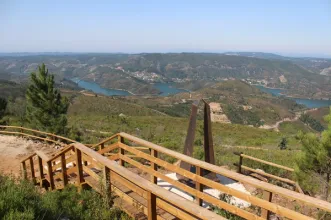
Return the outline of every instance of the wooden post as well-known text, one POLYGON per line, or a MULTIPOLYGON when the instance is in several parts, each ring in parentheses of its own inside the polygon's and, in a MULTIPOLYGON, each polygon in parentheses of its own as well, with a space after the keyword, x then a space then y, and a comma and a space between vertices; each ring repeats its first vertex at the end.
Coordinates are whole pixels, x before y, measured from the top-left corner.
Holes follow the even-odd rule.
POLYGON ((31 176, 32 181, 35 185, 36 181, 35 174, 34 165, 33 158, 32 156, 29 160, 30 162, 31 176))
MULTIPOLYGON (((159 157, 156 155, 158 155, 156 150, 152 149, 150 149, 151 156, 155 158, 159 157)), ((151 175, 151 182, 155 184, 157 184, 157 177, 153 175, 151 175)), ((157 171, 157 164, 154 163, 154 162, 150 162, 152 163, 150 164, 152 169, 156 171, 157 171)))
POLYGON ((53 162, 49 161, 47 162, 48 174, 48 175, 50 187, 51 190, 55 189, 54 179, 53 174, 52 167, 52 163, 53 162))
POLYGON ((24 160, 21 164, 22 170, 22 175, 23 179, 25 179, 26 181, 27 177, 27 175, 26 164, 24 160))
POLYGON ((68 183, 67 170, 65 157, 65 153, 62 153, 61 156, 61 168, 63 183, 63 187, 65 187, 68 183))
MULTIPOLYGON (((196 191, 197 189, 199 192, 203 192, 203 186, 200 182, 196 181, 195 184, 196 191)), ((201 167, 197 166, 196 167, 196 175, 200 176, 202 175, 202 171, 201 173, 202 170, 201 167)), ((201 198, 196 197, 195 199, 196 203, 200 206, 202 206, 202 202, 203 202, 201 198)))
POLYGON ((153 193, 149 192, 148 193, 147 198, 148 214, 148 220, 155 220, 157 219, 156 206, 156 197, 153 193))
POLYGON ((238 171, 238 173, 242 173, 242 169, 241 168, 243 160, 243 158, 240 153, 239 158, 238 171))
MULTIPOLYGON (((118 138, 118 142, 123 143, 124 143, 124 138, 119 135, 118 138)), ((119 149, 119 154, 124 155, 125 154, 124 149, 120 148, 119 149)), ((124 161, 121 159, 119 159, 119 162, 121 166, 124 166, 124 161)))
POLYGON ((44 174, 43 170, 44 172, 43 167, 42 158, 38 156, 38 167, 39 171, 40 183, 41 188, 43 185, 44 174))
POLYGON ((81 185, 84 181, 83 176, 82 159, 82 154, 80 150, 76 148, 75 150, 76 152, 76 159, 77 175, 77 180, 80 188, 81 185))
POLYGON ((208 163, 215 164, 214 150, 213 146, 212 127, 210 111, 210 107, 208 103, 203 100, 204 104, 204 145, 205 157, 205 161, 208 163))
MULTIPOLYGON (((267 202, 271 202, 272 200, 272 193, 267 191, 263 191, 263 199, 269 201, 267 202)), ((268 220, 270 216, 270 211, 265 209, 262 209, 261 212, 261 216, 263 219, 267 219, 268 220)))
POLYGON ((107 200, 107 203, 109 203, 111 198, 111 184, 110 169, 106 166, 104 166, 103 171, 103 178, 104 184, 105 196, 107 200))
POLYGON ((104 144, 103 142, 100 146, 100 149, 98 150, 104 149, 104 144))
MULTIPOLYGON (((187 156, 192 156, 193 152, 193 145, 195 136, 196 124, 197 114, 199 102, 199 100, 196 100, 192 105, 191 112, 188 129, 187 134, 185 141, 184 150, 183 154, 187 156)), ((181 168, 189 171, 191 167, 192 166, 188 163, 187 162, 181 161, 180 166, 181 168)), ((179 175, 177 175, 178 178, 183 178, 179 175)))

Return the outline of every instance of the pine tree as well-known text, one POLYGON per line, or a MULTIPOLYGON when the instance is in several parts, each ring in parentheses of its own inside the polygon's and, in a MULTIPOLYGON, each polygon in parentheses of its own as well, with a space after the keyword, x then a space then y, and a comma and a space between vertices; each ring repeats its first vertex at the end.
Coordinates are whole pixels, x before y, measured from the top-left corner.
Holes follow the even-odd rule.
POLYGON ((26 93, 27 102, 26 113, 26 118, 31 127, 36 129, 53 133, 58 134, 64 134, 68 131, 66 131, 67 120, 66 115, 68 107, 68 100, 62 98, 58 90, 54 88, 54 75, 48 73, 48 69, 46 68, 45 63, 38 67, 38 73, 31 73, 30 85, 29 86, 26 93))
POLYGON ((331 178, 331 107, 330 112, 326 118, 329 123, 328 129, 324 131, 320 137, 319 137, 312 133, 303 135, 302 133, 300 136, 303 148, 302 151, 299 155, 296 160, 296 175, 300 183, 302 184, 310 190, 314 191, 318 191, 324 195, 325 200, 328 200, 331 188, 330 184, 331 178))

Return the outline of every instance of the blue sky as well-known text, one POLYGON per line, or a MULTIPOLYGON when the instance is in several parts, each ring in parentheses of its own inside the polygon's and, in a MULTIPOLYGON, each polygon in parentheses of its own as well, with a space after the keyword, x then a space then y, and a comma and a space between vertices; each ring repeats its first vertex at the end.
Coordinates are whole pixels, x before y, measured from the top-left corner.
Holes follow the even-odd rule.
POLYGON ((306 1, 286 0, 271 1, 204 0, 194 1, 176 0, 154 1, 134 0, 130 1, 124 0, 113 1, 109 0, 79 0, 0 0, 0 52, 128 52, 132 53, 143 52, 201 52, 252 51, 273 52, 288 55, 302 55, 331 56, 331 0, 318 0, 306 1))

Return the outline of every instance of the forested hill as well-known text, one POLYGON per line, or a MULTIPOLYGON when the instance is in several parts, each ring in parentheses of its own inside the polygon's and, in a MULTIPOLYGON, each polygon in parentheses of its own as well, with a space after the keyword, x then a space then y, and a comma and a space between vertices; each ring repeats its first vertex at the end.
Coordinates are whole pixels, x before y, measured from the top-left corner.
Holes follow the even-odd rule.
MULTIPOLYGON (((297 96, 318 98, 331 96, 331 85, 330 78, 326 75, 320 75, 317 70, 314 72, 310 62, 313 62, 302 59, 299 65, 292 60, 272 59, 263 59, 254 57, 233 55, 205 53, 151 53, 147 54, 76 54, 54 55, 36 55, 32 56, 0 57, 0 76, 14 78, 13 74, 18 74, 24 78, 27 74, 35 70, 40 63, 44 62, 52 73, 56 74, 56 80, 60 82, 64 78, 70 79, 75 77, 100 84, 104 88, 126 89, 136 94, 156 94, 160 92, 149 83, 158 82, 176 82, 178 86, 190 89, 198 89, 203 87, 209 83, 216 83, 225 79, 232 78, 246 79, 256 83, 262 83, 270 87, 280 87, 288 89, 288 94, 297 96)), ((323 66, 327 67, 328 63, 323 66)))

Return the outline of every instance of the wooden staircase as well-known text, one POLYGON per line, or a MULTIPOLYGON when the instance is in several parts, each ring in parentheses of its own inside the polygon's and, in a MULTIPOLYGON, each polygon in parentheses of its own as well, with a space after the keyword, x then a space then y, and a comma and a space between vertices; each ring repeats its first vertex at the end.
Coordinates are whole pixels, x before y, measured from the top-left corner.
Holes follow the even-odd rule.
POLYGON ((135 219, 226 219, 207 209, 202 207, 202 201, 230 212, 245 219, 269 219, 272 213, 289 219, 314 219, 302 213, 273 203, 272 198, 274 196, 287 198, 290 202, 295 201, 302 203, 304 207, 309 206, 313 209, 331 212, 331 204, 327 202, 264 182, 181 154, 125 133, 119 133, 97 144, 87 146, 56 135, 19 127, 7 126, 0 126, 2 134, 15 134, 52 142, 63 142, 67 145, 56 154, 49 157, 43 153, 38 151, 22 160, 21 162, 23 177, 30 179, 37 184, 50 190, 60 190, 70 183, 80 188, 90 187, 105 196, 113 197, 115 204, 135 219), (247 194, 224 185, 203 175, 204 169, 216 175, 221 175, 251 186, 263 191, 263 198, 247 194), (204 192, 204 188, 216 189, 230 195, 246 201, 261 209, 260 213, 249 209, 242 209, 212 196, 204 192), (192 202, 157 185, 158 178, 191 195, 196 199, 192 202), (165 156, 186 162, 195 167, 196 173, 190 172, 164 160, 165 156), (168 172, 174 172, 193 182, 193 186, 172 179, 164 174, 168 172))

